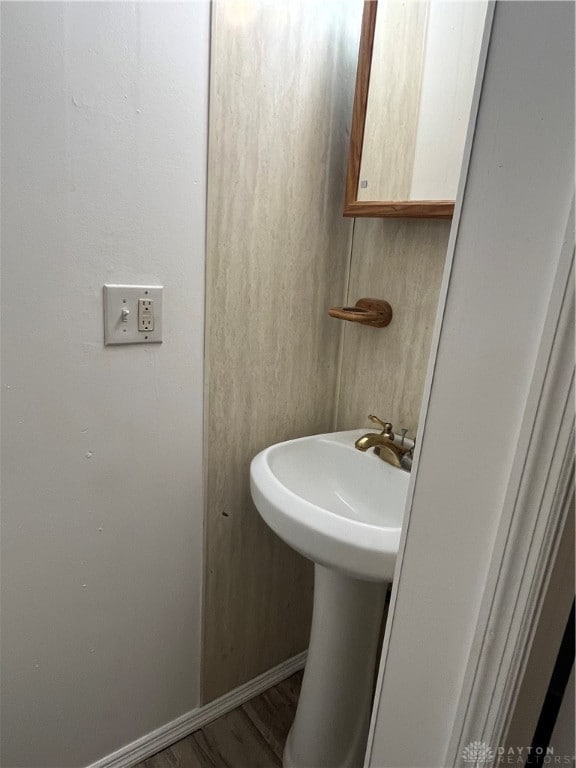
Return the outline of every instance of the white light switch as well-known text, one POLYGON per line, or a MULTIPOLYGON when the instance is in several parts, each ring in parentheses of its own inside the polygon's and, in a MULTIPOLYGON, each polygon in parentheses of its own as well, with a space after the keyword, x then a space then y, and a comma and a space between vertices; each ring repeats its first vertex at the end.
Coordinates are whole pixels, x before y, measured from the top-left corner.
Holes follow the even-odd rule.
POLYGON ((106 345, 120 344, 151 343, 162 341, 162 286, 104 285, 104 340, 106 345))

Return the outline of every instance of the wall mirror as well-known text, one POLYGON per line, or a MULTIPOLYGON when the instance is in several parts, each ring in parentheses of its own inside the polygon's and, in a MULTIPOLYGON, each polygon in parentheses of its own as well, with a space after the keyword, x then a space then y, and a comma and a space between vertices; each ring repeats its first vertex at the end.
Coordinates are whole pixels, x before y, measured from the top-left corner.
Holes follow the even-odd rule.
POLYGON ((487 0, 366 0, 364 6, 346 182, 344 216, 434 217, 451 218, 453 212, 474 88, 487 7, 487 0))

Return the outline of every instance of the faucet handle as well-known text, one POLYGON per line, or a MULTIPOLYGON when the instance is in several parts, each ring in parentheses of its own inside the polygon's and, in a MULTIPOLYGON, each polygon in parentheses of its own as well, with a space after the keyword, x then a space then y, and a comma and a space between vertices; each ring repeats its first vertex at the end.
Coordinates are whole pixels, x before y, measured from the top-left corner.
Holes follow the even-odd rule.
POLYGON ((379 425, 383 429, 382 434, 389 438, 389 439, 394 440, 393 425, 389 422, 384 422, 378 417, 374 415, 369 415, 368 419, 374 423, 379 425))

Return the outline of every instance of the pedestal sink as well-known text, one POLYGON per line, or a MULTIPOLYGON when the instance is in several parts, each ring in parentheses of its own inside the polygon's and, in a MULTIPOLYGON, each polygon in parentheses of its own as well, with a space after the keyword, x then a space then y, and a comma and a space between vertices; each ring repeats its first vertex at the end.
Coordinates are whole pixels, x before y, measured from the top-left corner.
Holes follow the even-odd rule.
POLYGON ((362 768, 371 707, 376 656, 387 585, 393 577, 410 474, 385 463, 372 452, 362 453, 354 448, 354 442, 366 429, 307 437, 273 445, 257 455, 251 463, 251 492, 258 511, 269 526, 289 545, 315 563, 314 607, 308 656, 295 720, 289 735, 283 757, 284 768, 362 768))

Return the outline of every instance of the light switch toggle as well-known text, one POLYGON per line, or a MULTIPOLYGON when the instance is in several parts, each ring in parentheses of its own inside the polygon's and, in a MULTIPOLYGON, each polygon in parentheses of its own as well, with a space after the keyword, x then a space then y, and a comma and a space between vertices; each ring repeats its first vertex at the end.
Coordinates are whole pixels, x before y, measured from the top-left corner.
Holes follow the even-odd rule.
POLYGON ((123 322, 128 322, 128 320, 130 312, 128 308, 124 307, 123 307, 121 311, 121 318, 123 322))

